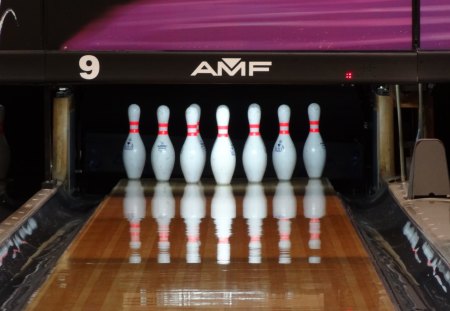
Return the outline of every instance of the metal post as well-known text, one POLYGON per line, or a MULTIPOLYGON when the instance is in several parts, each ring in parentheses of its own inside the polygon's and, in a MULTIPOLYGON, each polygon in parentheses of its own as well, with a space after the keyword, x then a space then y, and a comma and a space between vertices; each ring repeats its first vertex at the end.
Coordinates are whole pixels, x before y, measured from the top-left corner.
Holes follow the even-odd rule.
POLYGON ((379 182, 381 178, 390 178, 395 176, 394 145, 394 136, 393 125, 394 111, 393 100, 388 88, 385 86, 379 86, 376 92, 377 125, 377 148, 378 180, 379 182))
POLYGON ((52 178, 58 182, 56 183, 63 185, 68 192, 72 192, 74 175, 74 158, 73 154, 74 138, 73 119, 74 111, 73 98, 69 88, 59 88, 53 101, 53 135, 52 178))

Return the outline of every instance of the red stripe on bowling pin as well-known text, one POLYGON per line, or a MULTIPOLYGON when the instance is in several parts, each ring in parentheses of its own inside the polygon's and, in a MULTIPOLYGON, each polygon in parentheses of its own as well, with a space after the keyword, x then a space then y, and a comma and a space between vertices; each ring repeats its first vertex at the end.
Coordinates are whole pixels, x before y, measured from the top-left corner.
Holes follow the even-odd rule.
POLYGON ((196 124, 187 124, 187 136, 198 136, 198 125, 196 124))
POLYGON ((285 122, 280 122, 279 125, 279 134, 283 135, 287 135, 291 134, 289 132, 289 123, 285 122))
POLYGON ((229 137, 228 132, 228 128, 230 127, 226 126, 217 126, 218 132, 217 138, 218 137, 229 137))
POLYGON ((319 121, 311 121, 309 122, 310 126, 310 132, 313 133, 318 133, 319 131, 319 121))
POLYGON ((258 124, 249 124, 249 128, 250 130, 249 135, 252 136, 260 136, 260 132, 259 131, 260 125, 258 124))
POLYGON ((129 122, 130 128, 129 133, 139 133, 139 121, 131 121, 129 122))
POLYGON ((168 123, 158 123, 158 135, 168 135, 168 123))

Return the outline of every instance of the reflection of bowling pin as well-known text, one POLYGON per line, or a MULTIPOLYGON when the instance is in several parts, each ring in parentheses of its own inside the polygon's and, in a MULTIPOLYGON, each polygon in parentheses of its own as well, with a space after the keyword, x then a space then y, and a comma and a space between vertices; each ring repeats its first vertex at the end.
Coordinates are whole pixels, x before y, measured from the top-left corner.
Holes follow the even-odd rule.
POLYGON ((144 194, 144 190, 140 181, 138 180, 129 180, 125 188, 125 195, 123 203, 124 212, 124 216, 129 222, 130 240, 130 244, 131 254, 129 260, 130 263, 141 263, 141 257, 139 251, 141 247, 140 234, 140 224, 141 220, 145 217, 146 209, 146 202, 144 194))
POLYGON ((258 104, 254 103, 249 106, 248 111, 249 131, 249 135, 245 143, 243 151, 243 165, 245 173, 249 182, 260 182, 263 178, 267 163, 267 155, 265 146, 260 134, 260 129, 261 110, 258 104))
POLYGON ((243 215, 246 220, 247 218, 248 234, 250 238, 249 247, 249 263, 261 263, 261 242, 263 219, 267 217, 267 204, 263 186, 259 183, 252 183, 247 185, 245 195, 243 201, 243 215))
POLYGON ((169 226, 171 221, 175 214, 175 200, 173 196, 170 184, 166 182, 158 182, 155 187, 153 196, 152 201, 152 216, 156 219, 158 226, 158 233, 159 237, 158 246, 159 250, 158 259, 158 263, 170 263, 170 245, 169 236, 170 230, 169 226))
MULTIPOLYGON (((320 237, 321 229, 320 219, 325 215, 326 211, 326 199, 324 193, 324 189, 322 183, 320 179, 309 179, 308 183, 305 189, 305 193, 303 201, 304 216, 309 219, 309 230, 310 236, 309 240, 308 245, 310 249, 321 249, 321 241, 320 237)), ((309 259, 311 263, 320 263, 320 256, 311 256, 309 259)))
POLYGON ((279 243, 279 248, 280 252, 279 261, 280 264, 286 264, 291 263, 290 251, 291 247, 290 235, 291 231, 291 219, 297 216, 297 208, 296 199, 292 185, 289 181, 282 181, 277 184, 275 193, 273 199, 273 216, 278 219, 279 243))
POLYGON ((322 174, 325 165, 326 155, 326 149, 319 130, 320 106, 316 103, 311 103, 308 107, 308 114, 310 126, 309 134, 305 142, 303 150, 303 157, 305 168, 307 173, 310 178, 320 178, 322 174))
POLYGON ((285 105, 281 105, 278 109, 279 129, 279 135, 274 146, 272 154, 273 163, 276 174, 279 180, 290 180, 292 176, 293 172, 295 168, 297 157, 296 149, 289 132, 289 123, 291 111, 289 106, 285 105))
POLYGON ((143 142, 139 133, 139 129, 140 107, 135 104, 131 104, 128 109, 129 125, 130 128, 129 133, 123 148, 123 160, 126 172, 129 179, 138 179, 141 177, 145 163, 146 157, 146 151, 143 142))
POLYGON ((232 233, 232 224, 233 220, 236 216, 236 203, 233 195, 231 186, 227 185, 216 185, 214 194, 211 203, 211 216, 214 220, 216 231, 216 235, 218 239, 217 250, 217 262, 220 264, 229 264, 230 260, 230 245, 229 238, 232 233))
POLYGON ((168 181, 170 178, 173 170, 175 159, 175 151, 169 136, 168 131, 170 112, 169 108, 164 105, 160 105, 157 110, 158 130, 158 134, 151 151, 151 162, 152 166, 155 176, 158 181, 168 181))
POLYGON ((229 184, 232 178, 235 169, 236 161, 235 150, 228 134, 228 127, 230 115, 229 109, 226 105, 222 105, 217 108, 216 115, 218 134, 211 153, 211 166, 214 177, 217 184, 229 184))
POLYGON ((199 110, 195 106, 191 106, 186 109, 187 135, 186 139, 182 147, 180 155, 180 165, 186 182, 191 183, 199 182, 205 165, 206 157, 206 153, 201 144, 198 134, 199 110))
POLYGON ((418 254, 418 252, 420 249, 419 243, 420 241, 420 237, 417 230, 409 221, 404 225, 403 229, 403 233, 407 238, 410 243, 412 252, 414 253, 415 258, 418 263, 422 262, 418 254))
POLYGON ((198 104, 194 103, 191 106, 198 110, 198 113, 199 119, 197 123, 197 128, 198 138, 200 141, 201 146, 206 158, 206 148, 203 140, 200 133, 200 122, 201 112, 201 108, 198 104))
POLYGON ((201 259, 199 253, 199 248, 201 244, 200 239, 200 225, 201 221, 205 216, 206 201, 201 188, 198 184, 187 184, 184 189, 184 192, 180 204, 181 215, 184 220, 186 227, 187 242, 186 249, 186 259, 187 263, 200 263, 201 259))

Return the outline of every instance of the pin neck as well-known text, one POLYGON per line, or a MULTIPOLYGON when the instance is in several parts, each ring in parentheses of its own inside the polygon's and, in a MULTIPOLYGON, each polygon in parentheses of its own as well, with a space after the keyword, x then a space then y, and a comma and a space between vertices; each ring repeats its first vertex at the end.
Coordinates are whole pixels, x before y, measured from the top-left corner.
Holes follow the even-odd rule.
POLYGON ((287 122, 280 122, 279 125, 279 134, 282 135, 287 135, 291 134, 289 132, 289 123, 287 122))
POLYGON ((310 123, 310 132, 313 133, 318 133, 319 131, 319 121, 317 120, 313 121, 308 122, 310 123))
POLYGON ((129 133, 136 134, 134 133, 139 133, 139 121, 131 121, 129 122, 130 128, 129 133))
POLYGON ((158 135, 168 135, 168 123, 158 123, 158 135))
POLYGON ((219 126, 221 125, 217 126, 218 130, 218 133, 217 137, 229 137, 228 132, 228 126, 224 125, 225 126, 219 126))
POLYGON ((252 136, 260 136, 260 132, 259 131, 260 125, 258 124, 249 124, 249 135, 252 136))
POLYGON ((187 136, 198 136, 198 124, 196 123, 192 124, 187 124, 187 136))

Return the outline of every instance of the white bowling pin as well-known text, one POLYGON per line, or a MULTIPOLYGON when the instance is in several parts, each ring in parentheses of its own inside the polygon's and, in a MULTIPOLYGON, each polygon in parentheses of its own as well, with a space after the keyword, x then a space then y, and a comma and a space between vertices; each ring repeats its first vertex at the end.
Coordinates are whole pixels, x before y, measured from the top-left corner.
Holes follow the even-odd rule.
POLYGON ((307 173, 310 178, 320 178, 322 174, 325 165, 326 157, 326 149, 319 130, 320 106, 316 103, 311 103, 308 107, 308 114, 310 126, 309 134, 305 142, 303 150, 303 157, 305 168, 307 173))
POLYGON ((294 171, 297 159, 297 155, 296 148, 293 142, 289 132, 289 124, 291 112, 290 107, 286 105, 280 105, 278 109, 279 129, 279 134, 273 149, 272 155, 272 159, 275 171, 278 179, 281 180, 290 180, 294 171))
POLYGON ((173 169, 175 161, 175 151, 168 133, 169 119, 170 115, 170 111, 168 107, 164 105, 160 105, 157 110, 158 130, 158 134, 151 151, 151 162, 152 166, 155 176, 158 181, 167 181, 170 179, 173 169))
POLYGON ((200 124, 201 112, 201 108, 198 104, 194 103, 190 105, 198 110, 199 119, 197 123, 197 126, 198 138, 202 147, 203 152, 204 152, 206 158, 206 147, 200 133, 200 124))
MULTIPOLYGON (((317 250, 321 248, 321 240, 320 236, 321 232, 321 218, 325 216, 326 212, 326 200, 322 183, 321 179, 309 179, 307 185, 305 189, 305 194, 303 200, 304 217, 309 219, 309 231, 310 237, 308 243, 309 248, 317 250)), ((320 263, 320 256, 310 256, 310 263, 320 263)))
POLYGON ((280 251, 279 262, 281 264, 287 264, 291 263, 291 257, 290 253, 291 245, 290 237, 291 231, 291 219, 296 217, 297 213, 297 206, 296 199, 292 185, 289 181, 281 181, 277 184, 273 200, 273 214, 274 218, 278 219, 279 242, 278 246, 280 251))
POLYGON ((250 238, 249 247, 249 263, 261 263, 261 241, 263 220, 267 217, 267 201, 264 192, 263 186, 259 183, 252 183, 247 185, 243 201, 243 217, 247 220, 248 234, 250 238))
POLYGON ((254 103, 249 106, 248 111, 249 131, 249 135, 245 143, 243 151, 243 165, 245 173, 249 182, 261 182, 265 173, 267 162, 267 155, 265 146, 260 134, 260 128, 261 110, 258 104, 254 103))
POLYGON ((124 145, 123 150, 123 160, 126 172, 129 179, 137 179, 141 178, 145 163, 146 159, 146 150, 140 135, 139 132, 140 107, 135 104, 131 104, 128 109, 129 127, 130 127, 129 134, 124 145))
POLYGON ((139 251, 141 247, 140 234, 141 230, 140 223, 143 218, 145 218, 146 210, 146 202, 144 194, 144 189, 141 184, 140 180, 129 180, 125 188, 125 195, 123 203, 124 216, 129 222, 130 240, 130 244, 131 254, 129 258, 129 263, 141 263, 141 257, 139 251))
POLYGON ((186 182, 191 183, 195 183, 199 181, 203 172, 206 160, 206 152, 202 147, 198 136, 198 132, 199 110, 192 105, 186 109, 187 135, 186 139, 182 147, 180 155, 180 165, 186 182))
POLYGON ((181 215, 184 220, 186 227, 187 244, 186 245, 186 259, 187 263, 200 263, 201 261, 199 250, 201 244, 200 239, 200 224, 203 217, 204 219, 206 212, 206 201, 201 187, 197 184, 187 184, 184 189, 184 192, 180 204, 180 211, 181 215))
POLYGON ((211 154, 211 166, 214 177, 217 184, 230 184, 236 165, 236 159, 235 150, 228 134, 228 129, 230 114, 228 107, 225 105, 221 105, 217 108, 216 115, 218 134, 216 140, 215 140, 211 154))
POLYGON ((169 238, 170 232, 170 224, 171 220, 175 215, 175 200, 173 196, 171 187, 168 182, 158 182, 155 187, 153 196, 152 201, 152 217, 157 221, 158 229, 158 238, 159 236, 158 245, 159 252, 158 257, 158 263, 170 263, 170 242, 169 238))
POLYGON ((5 180, 6 178, 10 162, 10 149, 4 133, 4 125, 5 109, 3 105, 0 105, 0 181, 5 180))
POLYGON ((217 262, 220 264, 230 264, 230 244, 229 239, 232 233, 232 224, 233 220, 236 216, 236 203, 233 195, 231 185, 216 185, 213 197, 211 201, 211 217, 214 219, 216 235, 218 239, 217 248, 217 262))

